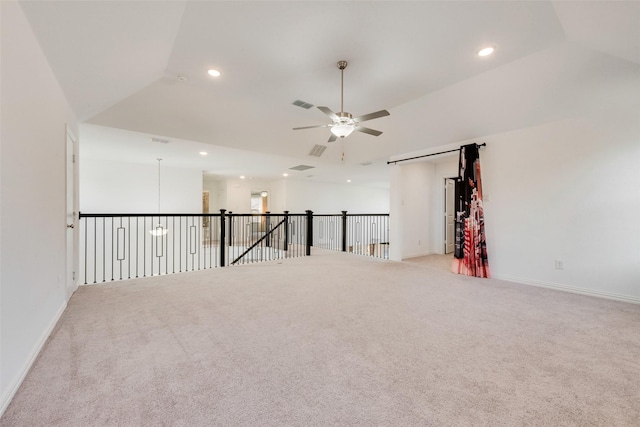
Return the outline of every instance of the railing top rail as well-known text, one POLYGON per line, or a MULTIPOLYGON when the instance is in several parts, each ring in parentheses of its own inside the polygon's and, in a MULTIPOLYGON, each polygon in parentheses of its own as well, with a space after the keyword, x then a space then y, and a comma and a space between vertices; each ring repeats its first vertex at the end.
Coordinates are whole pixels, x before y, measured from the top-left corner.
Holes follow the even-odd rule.
MULTIPOLYGON (((227 212, 227 216, 232 215, 230 216, 247 217, 265 217, 268 215, 272 217, 277 216, 285 216, 285 215, 284 213, 269 213, 257 214, 237 213, 239 214, 234 213, 230 214, 227 212)), ((285 214, 289 216, 306 216, 306 214, 304 213, 287 213, 289 214, 285 214)))
MULTIPOLYGON (((89 213, 79 212, 79 217, 81 218, 85 217, 89 218, 92 217, 96 218, 101 217, 184 217, 220 217, 221 213, 89 213)), ((280 216, 284 216, 286 213, 265 213, 261 214, 243 213, 231 213, 227 212, 224 216, 241 217, 265 217, 268 215, 272 217, 280 216)), ((388 213, 367 214, 357 213, 351 214, 347 213, 346 217, 353 217, 358 216, 362 217, 379 216, 389 216, 388 213)), ((313 217, 342 217, 342 214, 321 214, 313 213, 313 217)), ((306 216, 306 213, 287 213, 288 216, 306 216)))
POLYGON ((80 212, 79 215, 80 218, 87 217, 169 217, 173 216, 190 217, 202 217, 200 216, 218 217, 222 214, 218 213, 199 213, 195 214, 191 213, 164 213, 160 214, 156 213, 86 213, 80 212))
MULTIPOLYGON (((89 213, 79 212, 79 218, 88 217, 204 217, 202 216, 211 217, 220 217, 221 213, 145 213, 89 213)), ((245 213, 236 214, 227 212, 224 216, 243 217, 265 217, 269 214, 271 217, 284 216, 284 213, 257 214, 245 213)), ((288 213, 289 216, 306 216, 306 213, 288 213)))
MULTIPOLYGON (((347 217, 358 216, 389 216, 389 213, 385 213, 367 214, 361 214, 357 213, 351 214, 347 213, 346 215, 347 217)), ((321 214, 313 213, 314 218, 315 217, 342 217, 342 214, 321 214)))

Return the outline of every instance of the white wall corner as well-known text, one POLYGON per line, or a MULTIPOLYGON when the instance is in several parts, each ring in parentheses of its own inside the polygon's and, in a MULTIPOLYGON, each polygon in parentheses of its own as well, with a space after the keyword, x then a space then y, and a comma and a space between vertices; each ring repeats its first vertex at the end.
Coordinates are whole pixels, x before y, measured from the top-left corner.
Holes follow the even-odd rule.
POLYGON ((2 416, 24 380, 47 341, 64 312, 67 306, 65 301, 58 310, 56 314, 36 343, 29 356, 17 374, 14 380, 9 383, 5 389, 0 401, 0 417, 2 416))
POLYGON ((390 200, 389 233, 390 238, 389 253, 389 260, 401 261, 403 244, 402 233, 403 222, 401 221, 402 211, 402 175, 401 166, 394 164, 390 168, 390 191, 389 196, 390 200))

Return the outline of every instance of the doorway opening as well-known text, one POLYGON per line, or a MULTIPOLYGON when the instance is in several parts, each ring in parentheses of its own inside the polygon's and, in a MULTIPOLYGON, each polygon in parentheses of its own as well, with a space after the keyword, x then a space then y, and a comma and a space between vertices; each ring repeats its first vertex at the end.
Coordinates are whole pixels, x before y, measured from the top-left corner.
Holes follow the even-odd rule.
POLYGON ((450 254, 454 252, 455 244, 455 188, 456 178, 445 178, 444 181, 444 254, 450 254))
POLYGON ((268 191, 251 191, 251 214, 259 214, 253 217, 253 227, 254 231, 262 232, 266 231, 266 218, 263 216, 257 216, 260 214, 265 214, 268 210, 268 191))

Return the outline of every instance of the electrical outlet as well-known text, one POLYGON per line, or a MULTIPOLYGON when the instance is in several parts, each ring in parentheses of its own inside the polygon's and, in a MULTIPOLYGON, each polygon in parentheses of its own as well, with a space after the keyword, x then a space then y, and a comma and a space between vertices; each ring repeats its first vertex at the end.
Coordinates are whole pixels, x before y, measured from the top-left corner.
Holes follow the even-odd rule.
POLYGON ((560 270, 564 269, 564 261, 562 260, 555 260, 555 268, 560 270))
POLYGON ((418 244, 420 247, 421 243, 421 240, 418 240, 418 244))

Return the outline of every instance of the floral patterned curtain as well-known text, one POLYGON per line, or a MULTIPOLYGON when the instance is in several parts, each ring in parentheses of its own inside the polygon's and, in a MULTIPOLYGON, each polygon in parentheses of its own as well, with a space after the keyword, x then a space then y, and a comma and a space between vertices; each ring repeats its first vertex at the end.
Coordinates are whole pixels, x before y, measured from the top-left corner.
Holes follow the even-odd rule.
POLYGON ((490 277, 486 245, 484 222, 481 172, 479 154, 479 146, 475 144, 461 146, 459 161, 459 175, 456 183, 455 196, 456 207, 455 230, 455 240, 454 259, 451 271, 455 273, 478 277, 490 277))

